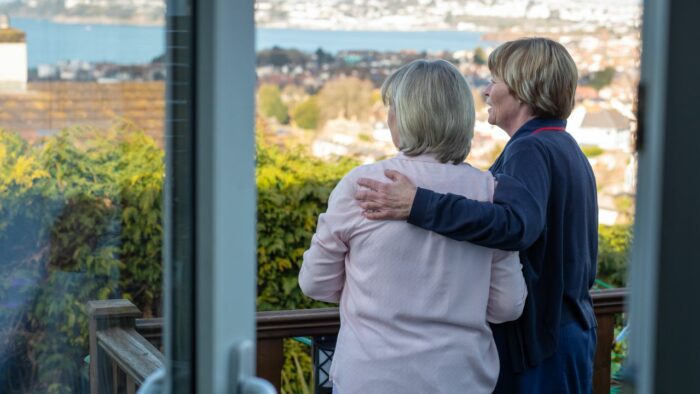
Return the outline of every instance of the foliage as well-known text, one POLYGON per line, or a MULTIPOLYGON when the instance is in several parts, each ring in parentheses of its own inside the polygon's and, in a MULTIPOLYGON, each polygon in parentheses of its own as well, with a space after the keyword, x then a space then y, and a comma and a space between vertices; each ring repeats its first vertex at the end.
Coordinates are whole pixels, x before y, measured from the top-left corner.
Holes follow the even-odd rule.
MULTIPOLYGON (((160 315, 161 278, 163 153, 149 137, 127 125, 120 125, 113 130, 68 129, 35 145, 30 145, 15 134, 0 129, 0 192, 4 197, 0 202, 0 275, 1 322, 0 335, 4 348, 0 356, 0 391, 74 392, 79 390, 78 376, 86 353, 88 336, 85 303, 91 299, 130 298, 147 316, 160 315)), ((259 287, 259 310, 303 308, 324 305, 303 296, 296 283, 303 251, 309 246, 318 215, 325 209, 329 193, 337 182, 355 164, 347 159, 332 165, 311 157, 299 147, 284 151, 261 140, 257 148, 259 205, 258 237, 259 287)), ((291 363, 298 363, 308 376, 309 360, 292 344, 287 356, 291 363)), ((295 393, 301 386, 298 374, 286 376, 295 393)))
POLYGON ((611 353, 611 375, 613 379, 620 376, 628 351, 628 345, 627 336, 621 332, 625 329, 623 325, 616 322, 614 330, 614 335, 616 339, 613 345, 611 353), (625 337, 617 340, 621 336, 625 337))
POLYGON ((635 209, 635 200, 633 195, 629 194, 618 194, 614 198, 615 209, 619 212, 620 216, 619 221, 628 224, 633 222, 635 209))
POLYGON ((316 59, 317 67, 320 68, 325 64, 329 64, 333 62, 334 62, 335 58, 334 57, 331 53, 325 52, 322 48, 318 48, 314 53, 316 59))
POLYGON ((0 299, 4 300, 0 312, 3 342, 12 344, 0 357, 0 388, 4 391, 77 392, 80 383, 77 379, 87 347, 87 322, 84 308, 88 300, 122 297, 130 299, 147 314, 159 313, 161 277, 161 208, 163 177, 163 153, 149 137, 127 125, 120 125, 113 130, 67 129, 37 145, 28 145, 12 132, 0 131, 0 188, 4 197, 0 206, 0 248, 4 257, 0 261, 0 299))
POLYGON ((258 218, 257 223, 258 245, 257 253, 258 263, 258 310, 295 309, 324 305, 302 295, 299 289, 297 279, 303 253, 308 247, 315 229, 318 215, 325 210, 329 194, 343 175, 357 164, 347 159, 331 164, 311 156, 299 147, 283 151, 274 146, 270 146, 259 139, 257 153, 258 218))
POLYGON ((281 93, 281 98, 284 104, 288 107, 290 114, 294 112, 298 105, 305 101, 309 98, 309 94, 304 87, 293 84, 287 84, 282 88, 281 93))
POLYGON ((591 158, 598 156, 603 153, 605 153, 603 149, 597 146, 591 145, 587 145, 585 146, 581 146, 582 151, 586 157, 591 158))
POLYGON ((614 287, 624 287, 626 283, 627 264, 630 247, 632 239, 631 225, 618 225, 614 226, 599 226, 599 233, 598 262, 597 278, 614 287))
POLYGON ((320 109, 318 104, 318 100, 314 95, 300 104, 293 110, 292 117, 296 124, 301 128, 310 130, 315 129, 318 127, 320 115, 320 109))
POLYGON ((260 111, 263 115, 277 119, 278 122, 283 123, 287 123, 289 120, 288 109, 281 98, 281 93, 278 86, 270 84, 264 84, 259 87, 258 92, 258 102, 260 111))
POLYGON ((318 94, 318 99, 321 112, 322 118, 326 120, 338 117, 350 118, 365 119, 370 111, 373 102, 372 98, 373 86, 370 81, 360 79, 356 77, 340 77, 327 82, 318 94))
POLYGON ((309 55, 305 54, 305 53, 295 49, 286 49, 275 46, 273 48, 260 51, 257 54, 257 62, 258 66, 264 66, 269 65, 277 67, 287 66, 285 65, 294 66, 299 65, 304 66, 310 59, 309 55))
MULTIPOLYGON (((598 262, 597 277, 596 282, 599 287, 626 287, 627 265, 632 238, 632 228, 630 223, 626 225, 599 226, 598 262)), ((627 355, 627 341, 624 339, 615 342, 611 351, 611 376, 614 383, 619 375, 627 355)), ((617 338, 625 325, 623 316, 617 316, 615 320, 615 337, 617 338)), ((617 385, 614 389, 620 389, 617 385)))
POLYGON ((605 87, 611 84, 616 72, 613 67, 608 66, 603 70, 596 72, 589 75, 589 80, 588 84, 596 90, 600 90, 605 87))
POLYGON ((281 375, 281 386, 280 388, 282 393, 289 393, 310 394, 313 390, 314 385, 312 372, 313 364, 310 346, 297 342, 292 339, 284 339, 284 355, 285 361, 281 375))
POLYGON ((481 47, 477 47, 474 51, 473 60, 475 64, 480 65, 485 65, 487 62, 488 57, 487 56, 485 50, 481 47))

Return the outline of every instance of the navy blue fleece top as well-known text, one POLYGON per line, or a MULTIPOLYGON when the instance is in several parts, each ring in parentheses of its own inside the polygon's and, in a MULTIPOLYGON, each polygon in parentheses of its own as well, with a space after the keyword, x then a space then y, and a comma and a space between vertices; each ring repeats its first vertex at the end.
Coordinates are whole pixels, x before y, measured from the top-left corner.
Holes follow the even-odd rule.
POLYGON ((589 291, 594 282, 596 270, 598 235, 596 183, 591 166, 572 136, 566 132, 551 128, 565 128, 566 120, 537 118, 526 122, 512 137, 490 170, 496 177, 498 182, 492 203, 481 202, 450 194, 445 195, 418 188, 408 222, 457 240, 468 241, 482 246, 520 252, 520 257, 529 294, 522 317, 515 321, 493 326, 493 330, 502 330, 507 340, 507 350, 516 372, 535 366, 555 351, 559 325, 576 320, 586 329, 597 326, 589 291))

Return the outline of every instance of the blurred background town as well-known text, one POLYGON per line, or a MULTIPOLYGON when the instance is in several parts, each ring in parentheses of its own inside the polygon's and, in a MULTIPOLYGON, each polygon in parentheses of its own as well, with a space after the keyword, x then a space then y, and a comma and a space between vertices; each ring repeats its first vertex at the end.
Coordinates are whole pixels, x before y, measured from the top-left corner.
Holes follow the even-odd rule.
MULTIPOLYGON (((385 77, 399 66, 417 58, 445 58, 457 65, 473 87, 477 105, 476 135, 468 162, 486 170, 508 140, 505 133, 489 125, 481 91, 490 78, 485 63, 489 52, 502 41, 524 36, 548 36, 567 46, 579 67, 580 78, 575 109, 568 121, 568 131, 578 140, 595 169, 599 187, 600 223, 611 224, 630 221, 633 210, 636 164, 633 150, 636 122, 634 109, 639 68, 641 6, 638 1, 558 0, 531 2, 500 0, 316 0, 302 1, 260 0, 256 2, 258 65, 258 114, 267 121, 265 137, 280 144, 296 142, 308 146, 317 157, 351 156, 366 164, 395 154, 386 125, 386 111, 377 91, 385 77)), ((164 133, 164 93, 165 63, 163 26, 166 6, 162 0, 102 0, 10 1, 0 1, 0 57, 0 124, 32 141, 77 123, 105 127, 118 119, 136 124, 162 144, 164 133)))

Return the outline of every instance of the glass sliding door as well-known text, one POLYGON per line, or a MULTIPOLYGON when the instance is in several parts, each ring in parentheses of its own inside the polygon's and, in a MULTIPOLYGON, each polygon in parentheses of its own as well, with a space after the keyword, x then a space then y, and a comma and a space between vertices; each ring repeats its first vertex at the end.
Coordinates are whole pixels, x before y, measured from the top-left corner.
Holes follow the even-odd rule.
POLYGON ((274 392, 270 384, 255 378, 255 301, 256 289, 255 241, 254 98, 255 72, 253 2, 172 0, 168 10, 169 77, 168 94, 168 166, 166 266, 166 329, 167 392, 237 393, 242 392, 274 392))
POLYGON ((194 3, 196 31, 196 92, 197 160, 196 305, 196 362, 197 392, 239 392, 243 382, 236 382, 237 377, 254 376, 255 312, 255 231, 254 106, 255 69, 253 1, 214 1, 194 3))
POLYGON ((255 72, 253 2, 168 0, 110 1, 97 0, 0 2, 0 202, 0 393, 43 393, 132 392, 143 382, 139 366, 166 370, 163 386, 167 392, 213 393, 270 390, 269 384, 253 379, 255 346, 255 205, 253 126, 255 72), (124 357, 134 344, 149 351, 126 364, 124 357))
POLYGON ((167 170, 165 200, 166 213, 165 218, 166 236, 164 242, 166 297, 165 295, 166 316, 164 334, 168 380, 167 392, 178 393, 195 392, 195 375, 192 369, 195 343, 195 270, 195 216, 196 170, 194 110, 195 69, 194 24, 191 0, 172 0, 168 2, 166 31, 168 75, 167 94, 167 170))

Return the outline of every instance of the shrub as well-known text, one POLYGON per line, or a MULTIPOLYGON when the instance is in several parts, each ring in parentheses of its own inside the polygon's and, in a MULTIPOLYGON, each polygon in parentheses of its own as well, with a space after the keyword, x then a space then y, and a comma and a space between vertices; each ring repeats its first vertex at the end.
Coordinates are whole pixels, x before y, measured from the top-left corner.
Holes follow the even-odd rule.
POLYGON ((4 196, 0 205, 0 247, 3 257, 0 261, 0 299, 4 300, 0 313, 4 342, 13 344, 0 357, 0 391, 74 392, 79 390, 79 373, 88 345, 87 319, 84 308, 88 299, 129 298, 148 315, 159 313, 161 280, 161 200, 164 171, 163 153, 150 138, 126 125, 120 125, 113 130, 67 129, 37 145, 29 145, 16 135, 0 130, 0 188, 4 196))
POLYGON ((296 124, 303 129, 312 130, 318 127, 320 115, 320 110, 317 98, 314 95, 297 106, 293 111, 292 117, 296 124))
MULTIPOLYGON (((1 338, 6 345, 0 355, 0 391, 79 392, 79 373, 89 346, 85 303, 91 299, 128 298, 148 316, 161 315, 162 190, 164 178, 163 153, 149 137, 127 125, 120 125, 113 130, 67 129, 37 145, 30 145, 15 134, 0 129, 0 248, 2 255, 0 262, 1 338)), ((261 142, 257 146, 259 310, 305 308, 324 305, 302 296, 297 284, 297 277, 303 251, 309 246, 318 215, 325 210, 328 196, 336 183, 355 163, 345 160, 331 164, 312 157, 299 148, 281 149, 261 142)), ((299 353, 299 345, 286 345, 294 353, 287 356, 289 362, 301 362, 308 380, 308 354, 299 353)), ((302 387, 295 374, 286 378, 288 387, 302 387)))
POLYGON ((277 119, 278 122, 286 124, 289 120, 288 109, 281 98, 281 93, 278 86, 269 84, 263 84, 258 90, 258 101, 260 112, 264 115, 268 117, 277 119))
POLYGON ((627 269, 627 264, 632 238, 632 229, 631 225, 617 225, 613 226, 599 226, 599 238, 598 261, 597 278, 614 287, 623 287, 626 285, 627 269))
POLYGON ((598 156, 603 153, 605 153, 603 149, 597 146, 587 145, 588 146, 583 146, 581 147, 582 151, 586 157, 591 158, 598 156))
POLYGON ((257 224, 258 246, 257 250, 258 266, 258 310, 298 309, 324 305, 303 296, 299 289, 297 279, 303 253, 308 248, 315 229, 318 215, 325 211, 328 197, 335 185, 356 163, 347 159, 331 164, 310 156, 301 148, 290 148, 284 151, 259 140, 257 150, 257 173, 258 203, 257 224))

